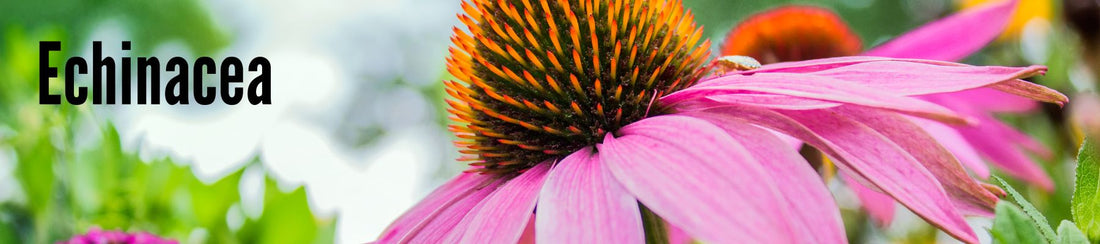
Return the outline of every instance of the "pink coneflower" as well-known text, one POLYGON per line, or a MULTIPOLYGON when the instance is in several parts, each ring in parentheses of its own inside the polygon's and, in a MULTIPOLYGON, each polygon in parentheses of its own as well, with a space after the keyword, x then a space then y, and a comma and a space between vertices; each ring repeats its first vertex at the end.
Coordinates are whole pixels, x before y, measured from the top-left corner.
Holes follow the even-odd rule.
POLYGON ((1044 73, 1045 67, 980 67, 940 61, 870 57, 847 57, 772 64, 750 70, 727 70, 723 76, 700 80, 706 73, 708 40, 697 46, 701 33, 678 1, 475 1, 462 3, 465 14, 459 15, 470 33, 456 29, 447 69, 459 80, 446 82, 452 119, 460 123, 451 127, 471 168, 444 184, 390 225, 379 238, 379 243, 512 243, 532 235, 537 243, 634 243, 666 238, 666 223, 701 241, 764 243, 813 242, 846 243, 838 209, 818 174, 795 150, 780 140, 771 130, 802 140, 836 159, 842 171, 885 192, 948 233, 966 242, 976 242, 975 234, 962 219, 961 211, 971 207, 989 208, 997 199, 969 177, 951 154, 904 116, 912 116, 950 124, 966 124, 974 121, 950 109, 913 97, 988 87, 1039 100, 1062 104, 1067 99, 1053 90, 1018 79, 1044 73))
POLYGON ((83 235, 76 236, 64 242, 57 242, 60 244, 175 244, 179 242, 167 239, 145 232, 133 233, 128 233, 121 231, 106 231, 94 228, 83 235))
MULTIPOLYGON (((923 129, 945 147, 975 175, 983 179, 989 177, 990 171, 983 161, 983 157, 1006 173, 1030 182, 1046 190, 1053 190, 1053 183, 1049 177, 1023 150, 1048 158, 1052 154, 1039 143, 993 117, 993 113, 1026 112, 1038 106, 1033 101, 990 88, 978 88, 915 96, 920 99, 940 105, 976 121, 969 125, 947 125, 917 118, 907 118, 923 129)), ((755 57, 767 63, 856 55, 860 54, 860 40, 836 14, 825 8, 795 5, 769 10, 748 18, 731 32, 722 47, 722 55, 745 55, 755 57)), ((868 51, 862 55, 956 61, 973 54, 999 35, 1011 18, 1016 1, 1001 1, 970 9, 928 24, 868 51)), ((881 223, 890 223, 894 212, 894 201, 889 197, 863 187, 848 177, 844 177, 874 218, 881 223)), ((992 215, 991 209, 977 209, 972 215, 992 215)))

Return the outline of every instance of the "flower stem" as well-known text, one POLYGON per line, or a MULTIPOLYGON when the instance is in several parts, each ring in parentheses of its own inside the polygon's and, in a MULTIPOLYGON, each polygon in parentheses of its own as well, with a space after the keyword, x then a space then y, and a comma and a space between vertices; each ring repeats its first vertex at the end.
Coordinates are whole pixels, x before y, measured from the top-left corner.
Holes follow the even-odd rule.
POLYGON ((645 206, 639 203, 640 210, 647 244, 668 244, 669 242, 667 229, 665 223, 661 218, 651 211, 645 206))

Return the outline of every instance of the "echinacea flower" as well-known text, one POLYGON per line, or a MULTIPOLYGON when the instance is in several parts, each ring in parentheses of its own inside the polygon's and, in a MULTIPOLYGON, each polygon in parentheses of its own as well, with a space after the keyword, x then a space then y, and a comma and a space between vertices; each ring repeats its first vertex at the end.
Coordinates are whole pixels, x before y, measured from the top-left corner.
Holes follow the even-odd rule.
POLYGON ((94 228, 82 235, 75 236, 68 240, 63 242, 57 242, 63 244, 175 244, 179 242, 172 240, 163 238, 146 232, 128 233, 121 231, 106 231, 94 228))
POLYGON ((796 242, 845 243, 846 239, 835 202, 812 166, 768 129, 797 138, 836 158, 842 171, 885 192, 948 233, 966 242, 976 242, 975 234, 962 219, 961 210, 991 207, 996 198, 969 176, 949 152, 903 116, 913 116, 944 123, 963 124, 974 122, 959 113, 913 96, 989 87, 1041 101, 1064 103, 1065 97, 1053 90, 1018 79, 1043 74, 1045 67, 981 67, 941 61, 871 57, 845 57, 773 64, 749 70, 734 70, 706 80, 709 40, 698 44, 701 32, 679 1, 502 1, 478 0, 463 3, 464 14, 458 15, 470 33, 456 28, 447 68, 459 80, 446 82, 455 135, 470 169, 445 183, 392 223, 378 239, 378 243, 513 243, 533 235, 536 243, 638 243, 662 237, 666 229, 678 229, 695 239, 711 242, 785 243, 796 242))
MULTIPOLYGON (((980 178, 989 178, 990 172, 982 157, 1010 175, 1020 178, 1047 190, 1054 189, 1050 177, 1021 149, 1049 158, 1051 153, 1035 140, 996 119, 992 114, 1011 112, 1015 113, 1026 112, 1037 107, 1033 101, 990 88, 978 88, 915 96, 920 99, 937 104, 976 120, 976 125, 947 125, 917 118, 909 118, 951 152, 972 172, 980 178)), ((721 49, 723 55, 745 55, 759 58, 766 63, 855 55, 860 55, 861 42, 837 15, 825 8, 795 5, 778 8, 752 16, 731 31, 721 49)), ((863 55, 957 61, 979 50, 997 36, 1010 20, 1017 1, 1002 1, 975 7, 926 25, 867 51, 863 55)), ((882 224, 891 222, 894 211, 894 201, 889 197, 862 186, 848 177, 844 177, 873 217, 882 224)), ((971 213, 977 215, 992 215, 991 208, 971 213)))

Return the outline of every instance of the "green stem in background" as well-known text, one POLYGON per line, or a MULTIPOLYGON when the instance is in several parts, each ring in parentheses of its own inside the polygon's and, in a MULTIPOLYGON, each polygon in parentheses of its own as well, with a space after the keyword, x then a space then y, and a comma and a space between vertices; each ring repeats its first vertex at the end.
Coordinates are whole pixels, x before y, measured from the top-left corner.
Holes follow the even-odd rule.
POLYGON ((668 244, 669 242, 667 226, 663 220, 657 215, 651 211, 645 206, 639 203, 639 206, 642 218, 642 222, 644 229, 646 241, 647 244, 668 244))

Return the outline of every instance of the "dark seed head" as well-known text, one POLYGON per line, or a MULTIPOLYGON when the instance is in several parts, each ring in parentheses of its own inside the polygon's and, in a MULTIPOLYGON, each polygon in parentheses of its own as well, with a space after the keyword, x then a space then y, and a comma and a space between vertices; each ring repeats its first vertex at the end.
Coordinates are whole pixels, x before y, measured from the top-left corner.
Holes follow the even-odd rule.
POLYGON ((690 12, 685 13, 680 1, 602 0, 537 1, 531 0, 473 0, 462 4, 465 14, 458 15, 470 33, 456 28, 447 68, 458 80, 445 82, 448 92, 453 98, 448 100, 452 120, 459 123, 449 127, 460 138, 455 142, 464 155, 460 160, 469 161, 478 172, 501 174, 520 172, 537 164, 595 144, 607 133, 660 111, 660 106, 652 103, 655 98, 692 85, 706 71, 702 68, 708 57, 709 40, 697 45, 703 30, 696 27, 690 12))

